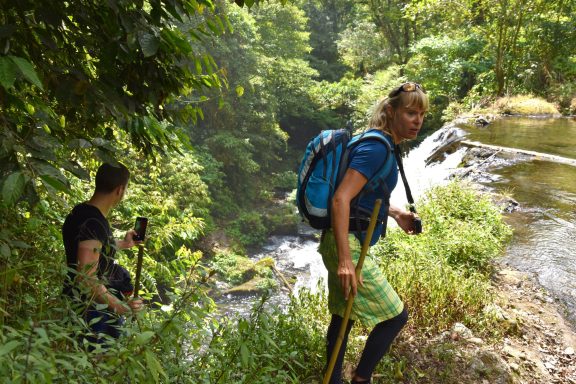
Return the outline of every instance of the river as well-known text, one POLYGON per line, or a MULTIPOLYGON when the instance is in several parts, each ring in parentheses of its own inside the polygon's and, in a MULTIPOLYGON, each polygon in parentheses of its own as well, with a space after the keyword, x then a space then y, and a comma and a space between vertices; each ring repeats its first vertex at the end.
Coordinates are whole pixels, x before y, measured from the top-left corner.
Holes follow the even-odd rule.
MULTIPOLYGON (((506 220, 514 228, 514 235, 501 260, 519 270, 532 273, 536 280, 567 308, 566 317, 576 326, 576 167, 544 161, 522 159, 507 159, 496 161, 487 170, 491 175, 483 183, 486 187, 501 192, 505 192, 519 203, 518 209, 506 216, 506 220)), ((468 139, 488 144, 531 150, 576 159, 576 121, 572 119, 505 118, 496 121, 484 128, 461 126, 468 134, 468 139)), ((317 241, 314 237, 315 232, 302 224, 295 236, 272 236, 260 252, 251 256, 256 259, 271 255, 276 261, 277 268, 285 274, 296 278, 295 290, 304 287, 313 290, 324 289, 317 283, 326 276, 320 255, 316 251, 317 241)), ((412 149, 405 159, 405 168, 415 200, 432 186, 447 182, 459 165, 466 151, 463 147, 450 154, 442 161, 426 166, 426 159, 439 143, 443 131, 439 130, 427 138, 416 148, 412 149)), ((220 301, 226 312, 240 314, 246 313, 255 297, 228 297, 220 301)), ((288 289, 282 289, 272 296, 270 305, 283 306, 289 299, 288 289)), ((406 201, 402 183, 398 183, 391 199, 393 204, 403 205, 406 201)))
MULTIPOLYGON (((508 215, 507 220, 514 230, 514 236, 503 257, 504 261, 519 270, 532 273, 535 279, 557 299, 565 305, 567 310, 566 316, 576 327, 576 167, 547 161, 533 160, 501 164, 490 171, 496 176, 495 180, 486 184, 500 192, 509 193, 520 205, 518 210, 508 215)), ((549 119, 539 118, 507 118, 496 121, 485 129, 470 129, 469 139, 485 143, 529 150, 576 159, 576 120, 572 118, 549 119)))

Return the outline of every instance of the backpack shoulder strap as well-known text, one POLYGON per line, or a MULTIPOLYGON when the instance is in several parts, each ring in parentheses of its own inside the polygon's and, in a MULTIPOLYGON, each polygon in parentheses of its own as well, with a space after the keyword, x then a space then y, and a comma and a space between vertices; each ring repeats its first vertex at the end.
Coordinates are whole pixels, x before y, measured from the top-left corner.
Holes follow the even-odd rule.
MULTIPOLYGON (((370 191, 376 190, 384 181, 384 180, 392 168, 391 158, 395 149, 385 137, 385 134, 378 130, 373 129, 364 132, 361 134, 353 137, 348 144, 348 149, 350 150, 357 145, 367 140, 376 140, 382 142, 387 148, 386 157, 380 168, 367 183, 364 189, 370 191)), ((346 165, 348 160, 346 159, 346 165)))

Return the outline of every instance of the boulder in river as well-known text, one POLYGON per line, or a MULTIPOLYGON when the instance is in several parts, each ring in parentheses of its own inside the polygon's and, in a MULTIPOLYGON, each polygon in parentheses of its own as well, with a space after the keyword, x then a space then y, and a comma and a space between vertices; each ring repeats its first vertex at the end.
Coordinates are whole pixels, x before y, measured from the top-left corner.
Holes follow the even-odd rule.
POLYGON ((441 142, 431 153, 426 160, 426 166, 434 162, 440 162, 444 160, 447 153, 450 154, 455 152, 459 147, 461 142, 465 137, 467 133, 463 130, 457 127, 451 126, 453 127, 446 128, 444 132, 438 136, 439 137, 435 140, 441 142))

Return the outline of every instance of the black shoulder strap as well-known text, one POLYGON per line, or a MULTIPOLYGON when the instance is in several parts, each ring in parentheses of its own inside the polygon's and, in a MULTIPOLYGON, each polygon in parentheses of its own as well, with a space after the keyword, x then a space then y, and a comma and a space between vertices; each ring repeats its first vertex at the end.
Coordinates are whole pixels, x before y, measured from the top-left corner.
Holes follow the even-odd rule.
POLYGON ((416 213, 416 211, 413 197, 409 186, 407 180, 403 166, 402 158, 400 148, 396 143, 394 150, 394 155, 396 158, 405 189, 407 198, 410 208, 410 212, 416 213))

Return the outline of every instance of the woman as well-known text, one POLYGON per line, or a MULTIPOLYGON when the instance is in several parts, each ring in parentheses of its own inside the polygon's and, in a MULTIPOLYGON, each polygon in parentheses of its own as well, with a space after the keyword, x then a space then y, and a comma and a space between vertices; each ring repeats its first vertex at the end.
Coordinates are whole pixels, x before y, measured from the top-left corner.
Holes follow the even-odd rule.
MULTIPOLYGON (((332 203, 332 228, 323 234, 319 249, 328 272, 329 298, 329 307, 332 317, 327 334, 327 357, 329 361, 341 325, 349 293, 355 296, 352 312, 330 382, 340 384, 343 359, 349 332, 355 320, 360 320, 366 327, 373 327, 351 383, 370 383, 374 368, 388 350, 390 345, 407 321, 408 315, 403 303, 383 275, 376 262, 366 257, 360 279, 356 282, 355 267, 361 248, 362 234, 358 237, 349 233, 350 203, 359 193, 370 178, 376 174, 388 157, 388 147, 378 140, 366 140, 359 144, 351 151, 347 170, 335 193, 332 203)), ((408 82, 397 87, 379 103, 370 121, 370 129, 377 130, 389 141, 391 148, 403 141, 416 138, 428 107, 428 99, 424 90, 418 83, 408 82)), ((413 222, 416 215, 398 207, 390 206, 387 213, 383 203, 381 214, 391 216, 406 233, 414 234, 413 222)), ((374 192, 365 194, 359 203, 363 207, 372 210, 376 199, 384 196, 386 187, 382 186, 374 192)), ((389 156, 394 163, 391 172, 386 176, 385 183, 389 191, 393 190, 398 180, 398 169, 394 156, 389 156)), ((376 226, 370 245, 375 244, 385 228, 381 223, 376 226)))

